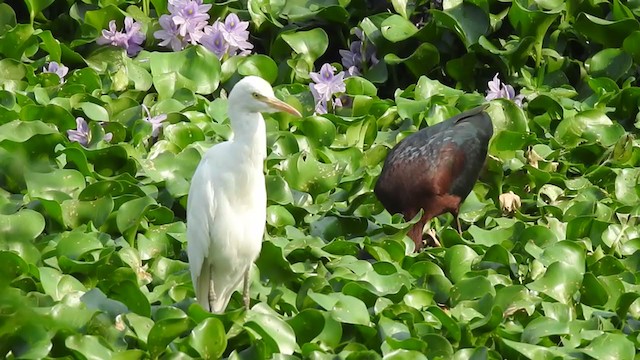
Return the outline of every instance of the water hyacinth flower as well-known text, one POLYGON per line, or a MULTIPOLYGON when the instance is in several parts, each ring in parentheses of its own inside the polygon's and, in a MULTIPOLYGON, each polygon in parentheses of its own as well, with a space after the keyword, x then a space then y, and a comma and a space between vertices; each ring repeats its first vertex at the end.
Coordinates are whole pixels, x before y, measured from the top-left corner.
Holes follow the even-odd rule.
MULTIPOLYGON (((69 140, 77 142, 86 147, 90 141, 91 135, 88 125, 86 121, 83 117, 76 117, 76 130, 68 130, 67 133, 69 140)), ((106 133, 103 138, 104 141, 109 142, 113 139, 113 133, 106 133)))
POLYGON ((173 20, 171 16, 167 14, 160 16, 159 23, 162 28, 162 30, 155 31, 153 36, 157 39, 162 40, 159 44, 161 46, 166 46, 170 47, 174 51, 178 51, 183 50, 187 42, 183 40, 180 36, 179 32, 178 27, 173 20))
POLYGON ((152 128, 152 137, 156 138, 159 134, 159 132, 163 125, 163 122, 167 119, 167 115, 166 114, 162 114, 158 115, 152 117, 150 113, 148 108, 144 105, 142 105, 142 107, 146 113, 147 116, 143 120, 151 124, 152 128))
POLYGON ((217 20, 211 25, 205 28, 205 34, 201 40, 201 44, 215 54, 221 59, 226 54, 231 56, 238 55, 244 56, 250 54, 254 46, 248 41, 249 33, 247 29, 250 24, 246 21, 241 21, 236 14, 230 13, 225 19, 223 24, 217 20))
POLYGON ((211 9, 212 5, 210 4, 203 4, 201 0, 170 0, 168 8, 171 14, 171 18, 178 29, 179 33, 187 43, 188 42, 194 45, 198 43, 204 34, 203 29, 206 26, 210 16, 207 12, 211 9))
POLYGON ((220 60, 227 53, 229 49, 229 45, 223 36, 223 32, 220 25, 217 20, 213 25, 207 26, 204 31, 205 35, 201 39, 201 44, 210 51, 213 52, 220 60))
POLYGON ((376 65, 379 61, 376 56, 376 50, 374 44, 369 41, 365 36, 362 30, 358 28, 354 28, 354 33, 359 40, 351 42, 349 50, 338 50, 342 58, 342 64, 347 71, 348 76, 358 76, 362 74, 362 72, 367 64, 371 66, 376 65))
POLYGON ((69 140, 77 142, 86 147, 89 142, 90 134, 89 130, 88 125, 84 118, 80 117, 76 117, 76 130, 68 130, 67 133, 69 140))
POLYGON ((45 73, 54 73, 58 75, 60 79, 60 84, 64 83, 64 77, 68 74, 69 68, 65 66, 54 61, 53 61, 48 64, 48 67, 43 67, 42 72, 45 73))
POLYGON ((315 100, 316 104, 315 109, 316 113, 321 114, 327 113, 328 109, 327 105, 331 104, 333 109, 337 106, 342 106, 341 100, 337 97, 333 99, 334 95, 344 92, 346 90, 346 86, 344 82, 344 71, 341 71, 335 74, 336 69, 330 63, 325 63, 321 68, 319 72, 310 72, 310 76, 313 81, 310 85, 310 89, 315 100))
POLYGON ((248 43, 249 34, 248 27, 250 23, 241 21, 235 13, 230 13, 225 19, 223 27, 221 29, 223 37, 229 45, 231 55, 235 55, 237 53, 244 55, 249 53, 253 46, 249 41, 248 43))
POLYGON ((153 33, 156 39, 161 40, 160 45, 168 47, 175 51, 180 51, 189 43, 202 45, 221 59, 226 55, 232 56, 237 55, 249 55, 254 46, 249 42, 249 22, 240 20, 235 13, 228 14, 224 20, 219 19, 210 25, 206 24, 210 16, 206 13, 212 5, 203 5, 201 0, 170 0, 168 5, 169 15, 162 15, 159 20, 162 29, 153 33))
POLYGON ((142 49, 142 44, 146 38, 145 34, 141 31, 141 24, 134 21, 131 17, 127 16, 124 22, 124 31, 118 31, 116 25, 115 20, 111 20, 109 23, 109 29, 104 29, 101 36, 95 41, 100 45, 104 45, 108 44, 126 49, 128 56, 136 56, 142 49))
POLYGON ((496 73, 492 81, 488 82, 488 87, 487 94, 485 98, 488 101, 500 98, 508 99, 513 101, 517 106, 522 107, 524 96, 525 95, 519 94, 516 96, 513 86, 507 84, 503 84, 498 77, 498 73, 496 73))

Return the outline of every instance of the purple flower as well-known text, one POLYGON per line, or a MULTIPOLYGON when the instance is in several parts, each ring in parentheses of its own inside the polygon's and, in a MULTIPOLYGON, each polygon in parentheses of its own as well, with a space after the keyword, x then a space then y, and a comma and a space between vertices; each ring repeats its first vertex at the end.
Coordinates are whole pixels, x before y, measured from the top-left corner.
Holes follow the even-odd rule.
POLYGON ((134 21, 131 17, 127 16, 124 22, 125 26, 123 31, 117 31, 115 20, 111 20, 109 23, 109 30, 104 29, 101 36, 95 41, 100 45, 108 44, 126 49, 129 56, 134 56, 142 50, 141 44, 145 41, 145 34, 141 32, 141 27, 140 23, 134 21))
POLYGON ((111 142, 111 141, 113 138, 113 134, 111 133, 106 133, 103 138, 104 141, 107 142, 111 142))
POLYGON ((179 31, 177 26, 170 15, 162 15, 159 20, 162 30, 155 31, 153 36, 157 39, 162 40, 159 44, 161 46, 169 46, 174 51, 179 51, 183 49, 186 44, 179 36, 179 31))
POLYGON ((67 75, 69 68, 65 66, 54 61, 53 61, 49 63, 48 68, 47 67, 43 67, 42 71, 44 72, 42 73, 54 73, 58 75, 60 79, 60 81, 61 85, 64 81, 64 77, 67 75))
POLYGON ((223 35, 223 31, 221 29, 221 24, 216 20, 213 25, 205 27, 204 32, 205 35, 203 35, 200 41, 203 46, 212 52, 220 59, 228 52, 229 46, 223 35))
POLYGON ((346 87, 344 81, 344 71, 334 75, 335 69, 330 63, 325 63, 321 68, 319 72, 310 72, 310 78, 314 81, 316 90, 320 96, 324 97, 326 100, 330 100, 333 94, 346 91, 346 87))
POLYGON ((339 53, 342 57, 342 63, 349 76, 361 75, 361 70, 363 70, 367 64, 376 65, 378 60, 375 54, 375 47, 365 36, 361 29, 357 28, 354 28, 354 33, 359 40, 351 42, 349 50, 339 50, 339 53))
POLYGON ((344 68, 346 68, 349 76, 357 76, 361 75, 359 68, 362 66, 362 55, 360 47, 361 41, 355 41, 351 43, 349 50, 339 50, 339 54, 341 55, 344 68))
POLYGON ((84 118, 80 117, 76 117, 76 123, 77 127, 76 130, 68 130, 67 133, 69 140, 77 142, 86 147, 89 141, 90 134, 89 130, 88 125, 84 118))
POLYGON ((152 137, 157 137, 159 134, 159 132, 163 125, 163 122, 167 119, 167 115, 166 114, 162 114, 151 117, 151 115, 148 108, 144 105, 142 105, 142 106, 145 111, 147 115, 144 119, 147 122, 151 124, 152 128, 152 137))
POLYGON ((104 45, 108 44, 119 47, 124 48, 128 47, 128 36, 124 33, 117 31, 115 20, 111 20, 109 23, 109 30, 103 29, 101 37, 95 41, 100 45, 104 45))
POLYGON ((333 74, 336 70, 331 64, 325 63, 318 73, 314 72, 310 72, 310 76, 314 83, 310 84, 311 91, 316 103, 315 111, 319 114, 323 114, 327 112, 327 105, 330 100, 332 107, 341 106, 343 102, 338 98, 332 99, 335 94, 341 93, 346 90, 346 86, 344 82, 344 72, 342 71, 337 74, 333 74))
POLYGON ((179 33, 184 39, 186 41, 195 45, 199 41, 203 34, 203 30, 206 25, 210 15, 206 12, 213 6, 209 4, 203 5, 201 0, 169 0, 170 5, 169 9, 172 15, 172 19, 174 23, 178 27, 179 33))
POLYGON ((125 25, 125 32, 128 37, 127 45, 126 49, 129 56, 134 56, 142 50, 142 44, 146 38, 146 35, 141 31, 142 27, 141 27, 140 23, 136 22, 130 17, 126 16, 124 21, 125 25))
POLYGON ((485 98, 488 102, 489 101, 500 98, 508 99, 513 101, 517 106, 522 107, 524 96, 525 95, 519 94, 516 96, 513 86, 507 84, 503 84, 498 77, 498 73, 496 73, 492 81, 488 82, 488 87, 487 94, 485 98))
POLYGON ((230 53, 234 54, 238 51, 242 54, 248 54, 253 47, 253 45, 248 42, 249 32, 247 29, 250 23, 241 21, 235 13, 230 13, 225 19, 222 34, 229 45, 230 49, 230 53))

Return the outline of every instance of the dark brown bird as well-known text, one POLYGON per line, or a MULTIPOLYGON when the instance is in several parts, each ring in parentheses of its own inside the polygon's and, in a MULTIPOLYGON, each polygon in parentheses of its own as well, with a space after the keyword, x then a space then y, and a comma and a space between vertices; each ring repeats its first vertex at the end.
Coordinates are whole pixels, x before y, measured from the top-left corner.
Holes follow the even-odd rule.
POLYGON ((412 220, 422 208, 425 212, 408 234, 415 244, 417 252, 423 247, 422 232, 425 224, 431 219, 446 212, 453 214, 460 234, 462 233, 458 216, 461 203, 471 191, 485 162, 489 140, 493 134, 492 121, 485 111, 486 105, 467 111, 435 125, 423 129, 405 138, 390 151, 385 160, 381 174, 376 183, 374 191, 378 199, 390 213, 402 213, 406 221, 412 220))

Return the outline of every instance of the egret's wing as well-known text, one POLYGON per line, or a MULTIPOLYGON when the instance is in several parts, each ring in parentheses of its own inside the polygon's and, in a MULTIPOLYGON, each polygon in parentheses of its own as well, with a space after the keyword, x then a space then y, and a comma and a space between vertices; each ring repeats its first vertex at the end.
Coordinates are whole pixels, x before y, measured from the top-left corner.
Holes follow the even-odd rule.
POLYGON ((197 168, 192 180, 187 203, 187 251, 192 281, 198 302, 206 309, 208 309, 208 298, 209 274, 208 265, 204 268, 206 258, 209 252, 209 248, 211 244, 210 233, 211 235, 210 227, 214 220, 216 208, 215 194, 214 189, 214 180, 210 175, 210 170, 214 165, 211 159, 205 156, 197 168))

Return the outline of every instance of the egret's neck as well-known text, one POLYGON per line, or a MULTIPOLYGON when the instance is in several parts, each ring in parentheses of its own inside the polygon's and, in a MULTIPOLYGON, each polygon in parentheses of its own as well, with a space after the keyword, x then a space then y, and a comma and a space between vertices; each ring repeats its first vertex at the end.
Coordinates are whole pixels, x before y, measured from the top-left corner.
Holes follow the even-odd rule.
POLYGON ((264 120, 260 113, 241 111, 236 108, 229 108, 229 116, 232 130, 234 134, 232 140, 233 144, 237 147, 237 151, 247 160, 258 162, 262 165, 263 160, 266 158, 266 130, 264 120))

